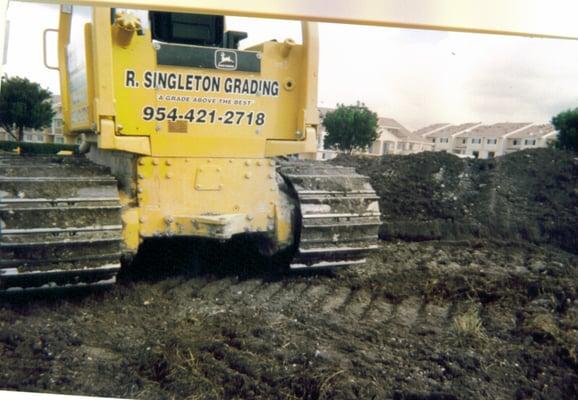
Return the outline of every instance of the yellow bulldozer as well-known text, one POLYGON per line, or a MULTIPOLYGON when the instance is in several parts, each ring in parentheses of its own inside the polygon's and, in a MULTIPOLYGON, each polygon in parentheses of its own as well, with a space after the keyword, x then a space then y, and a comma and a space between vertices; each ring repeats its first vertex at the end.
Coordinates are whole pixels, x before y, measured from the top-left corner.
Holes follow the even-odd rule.
POLYGON ((81 140, 80 147, 87 157, 30 157, 4 156, 1 161, 5 172, 0 184, 3 192, 2 265, 1 285, 5 288, 85 283, 109 279, 119 271, 121 259, 130 260, 144 240, 157 237, 182 236, 227 240, 237 235, 251 235, 265 257, 288 252, 289 268, 333 267, 364 263, 365 254, 375 247, 380 218, 377 198, 367 179, 352 169, 279 157, 317 151, 318 112, 316 106, 318 50, 316 26, 312 23, 303 24, 303 43, 270 41, 241 50, 237 48, 246 33, 226 30, 223 16, 94 7, 62 6, 58 32, 58 65, 65 132, 70 141, 81 140))
MULTIPOLYGON (((361 23, 418 28, 567 37, 562 25, 542 30, 485 21, 474 23, 464 17, 463 1, 460 6, 443 1, 451 11, 433 20, 406 12, 417 4, 414 0, 402 7, 388 7, 393 1, 352 10, 341 0, 332 9, 320 8, 323 2, 222 2, 200 5, 198 1, 120 1, 122 8, 114 8, 106 1, 74 1, 61 7, 58 31, 58 70, 60 78, 64 132, 69 143, 79 143, 83 157, 28 157, 8 155, 0 156, 0 289, 86 284, 114 279, 124 260, 130 260, 145 240, 160 237, 197 237, 225 241, 242 234, 253 237, 264 256, 286 255, 287 267, 296 269, 340 267, 364 263, 368 252, 375 249, 380 216, 377 196, 366 177, 356 173, 353 169, 291 158, 295 155, 316 153, 319 128, 317 105, 318 36, 315 22, 302 22, 302 45, 291 39, 270 41, 242 49, 238 48, 247 33, 227 30, 223 14, 361 23)), ((497 10, 499 2, 489 1, 497 10)))

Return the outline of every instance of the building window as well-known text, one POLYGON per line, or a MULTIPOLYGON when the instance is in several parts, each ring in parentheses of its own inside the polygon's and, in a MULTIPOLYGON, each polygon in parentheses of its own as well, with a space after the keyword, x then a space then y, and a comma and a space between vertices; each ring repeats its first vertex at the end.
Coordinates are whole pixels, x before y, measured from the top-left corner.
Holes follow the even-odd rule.
POLYGON ((472 153, 473 155, 476 159, 479 158, 479 152, 477 151, 473 151, 472 153))
POLYGON ((526 139, 524 142, 525 145, 534 145, 536 144, 536 140, 534 140, 526 139))
POLYGON ((403 150, 404 146, 404 143, 398 143, 397 145, 397 149, 399 150, 403 150))
POLYGON ((513 145, 515 146, 519 145, 520 141, 518 139, 514 139, 513 141, 513 145))
POLYGON ((481 138, 472 138, 471 141, 472 144, 480 144, 481 142, 481 138))
POLYGON ((467 140, 468 139, 462 139, 462 144, 466 144, 467 140))
POLYGON ((491 151, 492 152, 488 152, 488 157, 490 158, 494 158, 495 156, 495 152, 491 151))
POLYGON ((487 144, 495 144, 497 143, 497 139, 487 139, 487 144))
POLYGON ((436 138, 433 138, 432 141, 432 143, 436 143, 436 138))

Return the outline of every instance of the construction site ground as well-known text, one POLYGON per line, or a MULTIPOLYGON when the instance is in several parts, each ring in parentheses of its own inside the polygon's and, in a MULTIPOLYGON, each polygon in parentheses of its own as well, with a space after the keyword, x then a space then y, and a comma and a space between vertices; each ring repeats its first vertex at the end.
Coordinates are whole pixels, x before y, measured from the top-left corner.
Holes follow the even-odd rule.
POLYGON ((520 165, 508 158, 496 169, 452 157, 445 161, 435 154, 412 156, 419 162, 421 174, 411 182, 412 190, 399 189, 400 199, 409 199, 414 192, 412 207, 431 204, 408 219, 407 204, 384 202, 397 184, 395 173, 403 181, 408 175, 400 172, 411 157, 383 160, 348 159, 362 174, 371 168, 372 183, 381 198, 385 223, 397 212, 397 226, 382 229, 383 242, 364 266, 327 272, 274 274, 268 262, 257 258, 247 242, 237 241, 226 245, 180 240, 149 242, 131 269, 124 271, 119 284, 110 289, 81 294, 42 294, 33 299, 13 297, 0 303, 0 389, 147 399, 231 399, 235 398, 282 399, 575 399, 578 392, 576 298, 578 275, 578 258, 570 240, 574 226, 567 222, 577 209, 568 199, 575 195, 575 164, 572 157, 558 152, 544 151, 520 155, 520 165), (482 215, 501 215, 510 200, 521 202, 529 184, 549 187, 550 196, 531 194, 519 215, 508 211, 508 220, 494 226, 501 233, 492 238, 482 215), (427 202, 421 198, 432 180, 452 189, 454 203, 468 205, 469 218, 446 216, 439 186, 427 202), (493 175, 509 162, 516 166, 509 169, 526 180, 512 179, 498 185, 496 176, 485 175, 480 182, 476 171, 493 175), (457 175, 465 168, 472 184, 460 192, 456 190, 446 162, 451 162, 457 175), (523 172, 542 159, 550 159, 550 173, 523 172), (493 185, 500 187, 486 211, 483 197, 474 197, 493 185), (540 211, 546 205, 555 209, 560 217, 557 226, 540 211), (419 234, 411 241, 391 233, 419 234), (428 230, 437 236, 436 241, 422 232, 428 230), (390 181, 381 188, 380 177, 390 181), (479 200, 477 211, 471 197, 479 200))

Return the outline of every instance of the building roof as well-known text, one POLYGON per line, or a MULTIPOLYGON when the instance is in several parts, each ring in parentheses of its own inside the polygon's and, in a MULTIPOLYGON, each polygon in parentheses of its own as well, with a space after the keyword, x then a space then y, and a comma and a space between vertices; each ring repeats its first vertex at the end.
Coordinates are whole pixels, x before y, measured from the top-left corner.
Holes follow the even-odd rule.
POLYGON ((519 123, 511 123, 507 122, 505 123, 499 123, 488 125, 480 125, 473 128, 463 133, 458 135, 458 137, 490 138, 496 138, 501 137, 507 134, 511 133, 531 124, 527 122, 519 123))
POLYGON ((448 138, 463 131, 474 127, 480 124, 479 122, 472 122, 470 123, 465 123, 457 125, 450 125, 437 131, 432 133, 427 136, 429 138, 448 138))
POLYGON ((388 129, 389 132, 400 139, 407 141, 423 143, 430 143, 421 136, 411 132, 397 121, 391 118, 379 117, 378 122, 379 127, 388 129))
POLYGON ((540 125, 533 125, 523 129, 515 133, 508 137, 509 138, 517 139, 518 138, 541 138, 549 134, 556 132, 555 127, 550 124, 542 124, 540 125))
POLYGON ((424 127, 413 132, 413 133, 418 135, 420 136, 424 136, 431 132, 439 129, 445 126, 450 125, 449 123, 439 123, 430 125, 424 127))
POLYGON ((395 128, 402 129, 407 131, 408 130, 399 123, 399 122, 392 118, 380 117, 378 119, 378 124, 380 127, 389 128, 395 128))

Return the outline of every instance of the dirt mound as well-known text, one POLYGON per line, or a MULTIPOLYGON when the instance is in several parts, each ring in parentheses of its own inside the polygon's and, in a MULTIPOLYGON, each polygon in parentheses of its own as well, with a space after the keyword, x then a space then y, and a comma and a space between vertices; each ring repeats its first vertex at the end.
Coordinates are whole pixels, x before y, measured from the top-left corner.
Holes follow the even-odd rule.
POLYGON ((440 152, 428 152, 405 156, 386 156, 379 158, 342 156, 332 162, 355 167, 361 173, 370 176, 372 184, 381 199, 380 205, 384 223, 380 233, 383 239, 399 238, 413 240, 487 238, 509 241, 519 241, 551 244, 575 253, 577 249, 576 189, 577 165, 571 153, 550 149, 536 149, 517 152, 491 160, 479 160, 461 159, 451 154, 440 152))
POLYGON ((273 279, 257 275, 244 279, 232 276, 171 277, 158 282, 137 282, 79 300, 0 305, 0 388, 6 389, 151 399, 269 399, 273 398, 334 399, 475 399, 500 398, 533 399, 543 398, 574 399, 578 386, 575 352, 576 257, 567 253, 531 247, 500 247, 482 242, 475 246, 421 243, 386 244, 364 267, 323 274, 290 275, 273 279))

